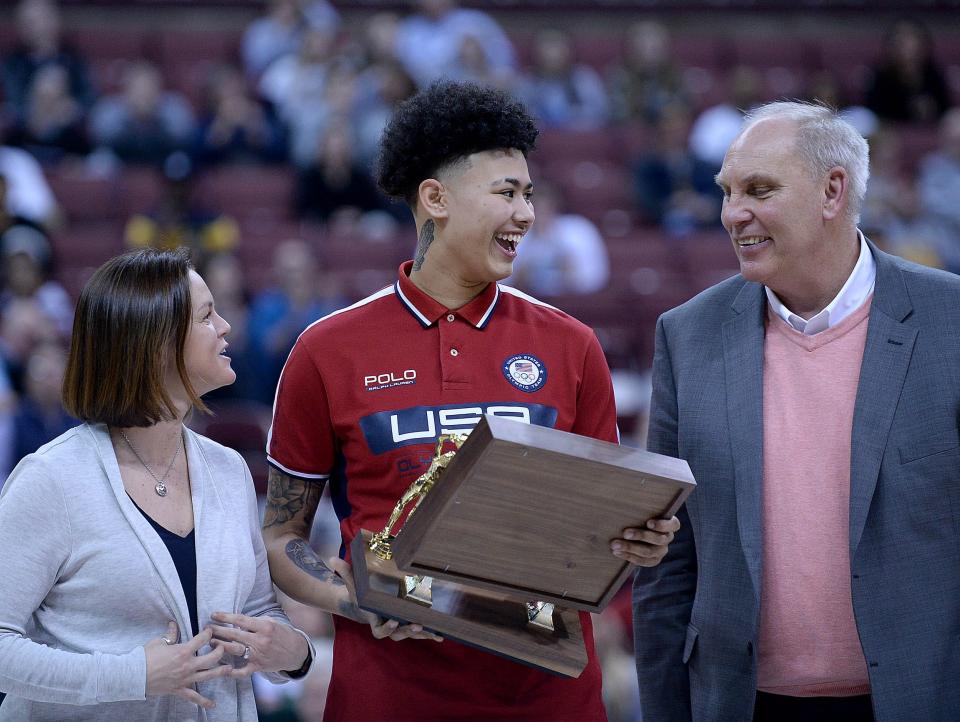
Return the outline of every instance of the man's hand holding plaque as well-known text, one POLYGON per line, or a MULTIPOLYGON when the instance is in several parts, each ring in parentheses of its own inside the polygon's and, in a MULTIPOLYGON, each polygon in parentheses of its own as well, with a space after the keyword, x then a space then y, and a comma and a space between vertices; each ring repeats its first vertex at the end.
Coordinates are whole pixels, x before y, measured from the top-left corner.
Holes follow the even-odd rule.
POLYGON ((613 554, 636 566, 653 567, 660 563, 667 552, 669 544, 673 541, 674 535, 680 528, 680 523, 675 515, 667 519, 652 519, 647 522, 645 528, 629 528, 623 530, 623 538, 614 540, 611 544, 611 550, 613 554))

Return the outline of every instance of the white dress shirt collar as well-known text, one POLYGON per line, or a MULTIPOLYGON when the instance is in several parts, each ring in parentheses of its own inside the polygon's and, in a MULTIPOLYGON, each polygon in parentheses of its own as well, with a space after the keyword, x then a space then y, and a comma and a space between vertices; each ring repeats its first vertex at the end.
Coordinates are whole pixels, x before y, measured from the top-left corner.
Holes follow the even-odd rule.
POLYGON ((849 277, 834 299, 821 311, 809 319, 804 319, 789 310, 769 287, 765 287, 766 296, 772 310, 798 332, 807 335, 813 335, 838 324, 859 308, 873 292, 876 276, 876 263, 862 233, 858 229, 858 236, 860 240, 860 251, 858 259, 849 277))

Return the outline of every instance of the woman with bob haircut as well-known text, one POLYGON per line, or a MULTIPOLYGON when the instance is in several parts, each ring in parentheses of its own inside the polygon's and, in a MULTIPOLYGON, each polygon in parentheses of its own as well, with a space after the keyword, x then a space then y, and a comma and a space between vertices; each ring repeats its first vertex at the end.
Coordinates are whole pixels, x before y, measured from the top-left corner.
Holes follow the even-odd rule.
POLYGON ((187 429, 182 422, 192 408, 205 409, 200 396, 236 380, 226 349, 229 324, 217 314, 210 292, 183 252, 143 250, 113 258, 95 272, 79 298, 63 392, 66 409, 83 422, 25 458, 11 474, 0 495, 0 687, 8 696, 0 708, 0 720, 256 720, 250 674, 263 671, 275 683, 306 674, 314 654, 307 636, 292 627, 275 599, 260 531, 255 494, 249 471, 239 454, 187 429))

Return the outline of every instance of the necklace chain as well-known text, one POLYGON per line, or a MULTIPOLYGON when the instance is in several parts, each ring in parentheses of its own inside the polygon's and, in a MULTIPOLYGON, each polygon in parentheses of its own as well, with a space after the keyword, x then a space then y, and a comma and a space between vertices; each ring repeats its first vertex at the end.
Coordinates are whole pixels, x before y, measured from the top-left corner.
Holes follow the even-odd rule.
POLYGON ((165 472, 162 477, 158 477, 141 456, 129 438, 123 430, 119 429, 120 434, 137 459, 150 475, 156 482, 154 489, 158 496, 163 497, 167 495, 167 490, 165 482, 178 458, 183 447, 182 440, 182 433, 178 440, 177 447, 174 455, 165 472))

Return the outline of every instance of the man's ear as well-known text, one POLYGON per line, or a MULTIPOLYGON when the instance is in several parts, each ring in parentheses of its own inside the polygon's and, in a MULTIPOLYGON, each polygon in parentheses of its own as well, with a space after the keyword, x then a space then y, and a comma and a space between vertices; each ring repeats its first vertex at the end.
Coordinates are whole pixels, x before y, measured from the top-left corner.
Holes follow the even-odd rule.
POLYGON ((439 180, 433 178, 429 178, 422 181, 418 188, 418 199, 419 205, 427 215, 435 219, 448 218, 448 205, 447 190, 439 180))
POLYGON ((849 204, 850 181, 846 170, 839 165, 830 169, 827 175, 824 188, 823 207, 823 216, 825 220, 831 220, 841 215, 849 204))

